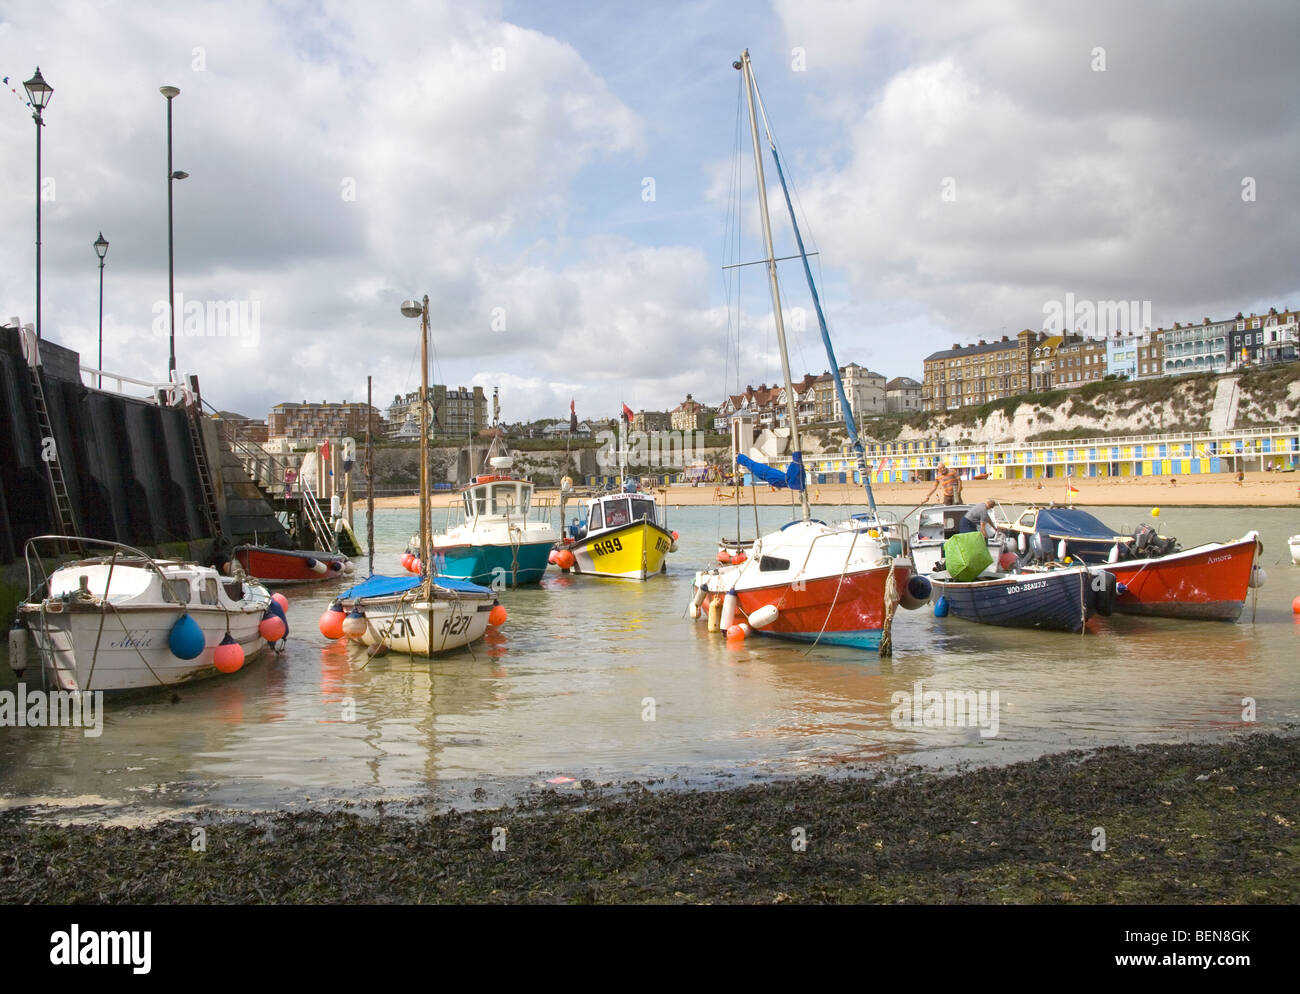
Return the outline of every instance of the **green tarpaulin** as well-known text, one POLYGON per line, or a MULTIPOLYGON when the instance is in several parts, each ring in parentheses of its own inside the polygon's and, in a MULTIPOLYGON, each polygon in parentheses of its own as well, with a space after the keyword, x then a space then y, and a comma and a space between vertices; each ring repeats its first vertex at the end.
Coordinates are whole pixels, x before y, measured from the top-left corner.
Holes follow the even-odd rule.
POLYGON ((992 557, 989 551, 985 537, 979 532, 968 532, 955 535, 945 541, 943 547, 943 555, 947 571, 954 580, 961 582, 974 581, 992 562, 992 557))

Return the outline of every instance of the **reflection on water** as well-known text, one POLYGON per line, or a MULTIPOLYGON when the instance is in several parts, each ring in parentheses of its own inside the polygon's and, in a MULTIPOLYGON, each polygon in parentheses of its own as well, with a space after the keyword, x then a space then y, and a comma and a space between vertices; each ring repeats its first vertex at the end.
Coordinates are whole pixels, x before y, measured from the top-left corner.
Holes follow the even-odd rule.
MULTIPOLYGON (((289 590, 291 635, 287 652, 230 677, 171 691, 108 700, 103 736, 89 740, 77 729, 0 728, 0 793, 9 805, 33 798, 61 798, 74 808, 127 815, 205 806, 271 808, 395 798, 443 804, 494 803, 553 775, 612 780, 780 775, 899 761, 948 768, 963 763, 1000 763, 1071 747, 1212 736, 1243 728, 1243 701, 1255 701, 1258 728, 1278 727, 1300 717, 1299 629, 1289 605, 1300 589, 1300 569, 1290 565, 1285 538, 1296 529, 1294 515, 1280 510, 1166 509, 1160 525, 1187 545, 1261 529, 1270 581, 1238 625, 1120 617, 1093 620, 1084 635, 1012 631, 933 617, 928 610, 897 614, 892 661, 847 648, 802 646, 756 637, 735 648, 684 616, 693 569, 711 561, 718 534, 735 532, 734 513, 713 508, 681 508, 670 512, 682 538, 668 574, 642 584, 550 574, 540 588, 505 592, 510 621, 470 650, 429 662, 395 654, 370 660, 360 648, 321 639, 315 622, 339 587, 289 590), (974 724, 917 728, 893 723, 894 695, 919 691, 998 692, 998 735, 986 738, 974 724)), ((415 510, 377 514, 378 564, 393 567, 415 525, 415 510)), ((762 509, 764 528, 787 521, 787 511, 762 509)), ((1112 523, 1135 518, 1133 508, 1097 514, 1112 523)), ((5 665, 0 686, 10 690, 16 682, 5 665)))

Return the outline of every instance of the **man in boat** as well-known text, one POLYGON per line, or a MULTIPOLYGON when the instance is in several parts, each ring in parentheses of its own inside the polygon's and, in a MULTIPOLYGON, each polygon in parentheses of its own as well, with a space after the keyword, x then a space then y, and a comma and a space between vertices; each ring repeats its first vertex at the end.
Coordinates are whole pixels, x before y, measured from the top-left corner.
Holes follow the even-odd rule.
POLYGON ((959 533, 978 532, 986 538, 994 538, 997 534, 997 529, 991 518, 991 511, 996 503, 996 499, 990 498, 983 502, 974 504, 962 518, 959 527, 959 533))
POLYGON ((943 491, 943 505, 952 505, 956 503, 960 478, 959 474, 955 468, 950 468, 944 463, 940 463, 933 486, 924 499, 923 503, 928 502, 933 494, 941 487, 943 491))

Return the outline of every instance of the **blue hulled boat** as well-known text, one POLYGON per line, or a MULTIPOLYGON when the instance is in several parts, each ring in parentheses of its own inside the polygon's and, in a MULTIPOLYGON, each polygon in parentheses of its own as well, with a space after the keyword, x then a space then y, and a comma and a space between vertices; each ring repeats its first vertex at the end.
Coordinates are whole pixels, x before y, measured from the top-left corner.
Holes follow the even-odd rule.
POLYGON ((1101 571, 1094 572, 1086 566, 1042 566, 1014 573, 987 572, 971 582, 956 582, 946 572, 930 573, 933 596, 944 598, 950 613, 963 619, 998 626, 1079 632, 1092 614, 1110 615, 1114 601, 1116 585, 1113 577, 1101 571))

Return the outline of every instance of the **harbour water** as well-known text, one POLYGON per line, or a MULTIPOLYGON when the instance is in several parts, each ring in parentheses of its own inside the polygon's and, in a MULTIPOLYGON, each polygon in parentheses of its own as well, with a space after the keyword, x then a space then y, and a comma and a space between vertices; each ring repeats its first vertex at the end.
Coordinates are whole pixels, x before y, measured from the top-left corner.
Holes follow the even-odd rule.
MULTIPOLYGON (((86 737, 81 729, 0 727, 0 806, 44 805, 42 818, 136 822, 212 809, 293 810, 380 801, 425 808, 495 806, 538 788, 568 789, 587 782, 706 787, 810 773, 843 774, 920 765, 941 770, 1011 762, 1069 748, 1216 738, 1251 728, 1274 731, 1300 722, 1300 625, 1290 608, 1300 590, 1300 567, 1291 566, 1285 539, 1300 529, 1294 509, 1165 508, 1157 524, 1185 546, 1260 530, 1268 581, 1237 624, 1130 618, 1094 619, 1084 635, 996 629, 933 616, 929 608, 896 615, 893 659, 851 649, 799 646, 756 637, 736 649, 685 616, 691 577, 714 557, 717 537, 737 532, 734 508, 686 507, 669 509, 669 526, 682 534, 667 574, 642 584, 549 574, 541 588, 503 592, 510 621, 473 650, 430 661, 391 655, 368 661, 361 649, 321 638, 316 620, 342 586, 289 589, 291 635, 284 655, 264 658, 233 677, 107 701, 102 736, 86 737), (996 726, 924 727, 899 721, 897 695, 918 690, 996 695, 996 726), (1253 701, 1254 722, 1242 719, 1253 701)), ((387 510, 376 513, 377 572, 396 573, 399 554, 415 528, 417 511, 387 510)), ((1103 522, 1131 527, 1143 518, 1134 508, 1098 508, 1103 522)), ((789 520, 788 508, 762 508, 764 530, 789 520)), ((6 662, 0 672, 0 690, 12 690, 17 682, 6 662)), ((753 511, 740 517, 743 535, 753 534, 753 511)), ((840 510, 818 507, 815 515, 832 520, 840 510)))

